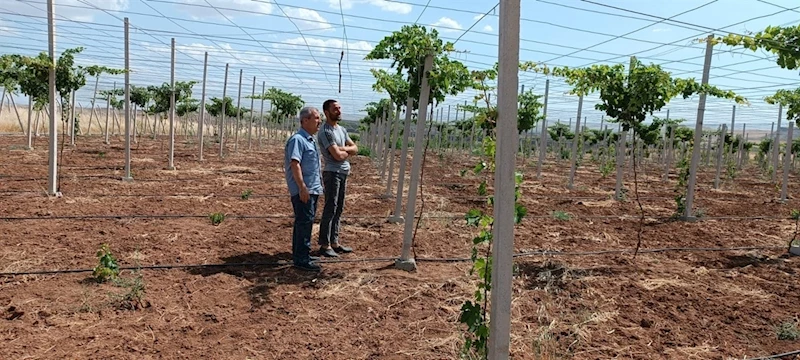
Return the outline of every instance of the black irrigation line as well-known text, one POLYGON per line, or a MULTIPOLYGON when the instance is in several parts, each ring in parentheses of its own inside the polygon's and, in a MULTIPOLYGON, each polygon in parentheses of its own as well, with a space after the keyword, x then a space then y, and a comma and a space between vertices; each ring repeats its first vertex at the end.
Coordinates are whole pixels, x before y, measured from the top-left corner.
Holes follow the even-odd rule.
MULTIPOLYGON (((207 195, 201 194, 135 194, 121 194, 111 193, 92 194, 74 193, 68 197, 116 197, 133 198, 137 197, 146 198, 170 198, 193 197, 205 197, 210 196, 216 198, 238 198, 242 196, 241 194, 228 194, 208 193, 207 195)), ((565 202, 598 201, 612 200, 612 195, 604 196, 572 196, 558 197, 543 195, 527 195, 525 199, 542 200, 547 200, 551 199, 557 202, 565 202)), ((0 191, 0 197, 5 196, 21 196, 25 195, 38 196, 47 196, 46 191, 16 190, 0 191)), ((490 196, 468 195, 462 196, 445 196, 448 200, 480 201, 487 199, 490 196)), ((282 189, 280 194, 253 194, 249 195, 249 199, 267 198, 283 198, 287 196, 282 189)), ((741 202, 742 198, 723 198, 715 197, 713 198, 696 199, 702 201, 736 201, 741 202)), ((642 200, 675 200, 670 196, 651 196, 649 197, 641 197, 642 200)))
MULTIPOLYGON (((193 182, 202 182, 207 183, 223 179, 211 179, 198 177, 172 178, 142 178, 134 177, 133 182, 193 182)), ((122 175, 103 174, 99 175, 86 175, 62 174, 62 181, 73 179, 105 179, 121 181, 122 175)), ((0 180, 7 182, 39 182, 46 178, 46 174, 39 178, 34 178, 26 176, 12 176, 0 174, 0 180)), ((247 182, 256 182, 263 183, 263 177, 269 175, 248 173, 248 175, 260 175, 260 177, 250 178, 237 178, 236 181, 247 182)), ((376 185, 367 185, 355 184, 347 187, 352 188, 372 187, 376 185)), ((230 172, 232 173, 221 172, 215 175, 224 175, 228 174, 235 175, 240 175, 241 173, 230 172)), ((454 184, 461 186, 473 186, 473 184, 454 184)), ((274 184, 277 186, 285 186, 285 184, 274 184)))
POLYGON ((800 350, 795 350, 797 351, 793 351, 780 354, 770 355, 765 356, 761 357, 751 358, 747 358, 744 360, 760 360, 779 359, 788 356, 800 354, 800 350))
MULTIPOLYGON (((53 216, 31 216, 9 217, 0 217, 0 221, 19 221, 42 220, 109 220, 132 219, 169 219, 192 218, 208 218, 211 214, 201 215, 171 214, 155 214, 151 215, 143 214, 138 215, 132 214, 127 214, 123 215, 75 215, 53 216)), ((291 214, 270 214, 268 215, 225 215, 225 220, 234 219, 291 219, 295 216, 291 214)), ((362 219, 386 219, 385 215, 359 215, 347 219, 343 219, 344 222, 362 219)), ((460 219, 464 216, 438 215, 424 215, 422 219, 460 219)), ((415 216, 417 220, 421 216, 415 216)))
MULTIPOLYGON (((12 216, 0 217, 0 221, 56 220, 103 220, 108 219, 112 220, 125 219, 165 219, 188 218, 208 218, 210 214, 203 215, 197 214, 117 214, 115 215, 70 215, 48 216, 12 216)), ((790 217, 770 216, 702 216, 692 221, 717 220, 794 220, 790 217)), ((577 219, 598 220, 640 220, 634 215, 596 215, 576 216, 568 212, 569 220, 558 220, 566 222, 577 219)), ((292 214, 244 215, 226 214, 225 219, 285 219, 293 218, 292 214)), ((465 215, 417 215, 414 219, 463 219, 465 215)), ((354 221, 360 219, 386 219, 386 215, 354 215, 343 221, 354 221)), ((681 219, 670 216, 650 216, 645 218, 660 222, 681 221, 681 219)), ((555 215, 534 215, 528 214, 524 218, 541 219, 555 219, 555 215)))
MULTIPOLYGON (((210 193, 206 195, 202 194, 125 194, 110 193, 98 194, 89 194, 73 193, 72 195, 64 197, 112 197, 133 198, 137 197, 146 198, 174 198, 197 197, 232 198, 238 198, 242 196, 242 194, 224 194, 210 193)), ((8 191, 0 192, 0 197, 5 196, 21 196, 25 195, 40 196, 47 196, 46 192, 42 191, 34 191, 24 190, 16 191, 10 190, 8 191)), ((268 198, 285 198, 289 196, 283 193, 282 189, 280 194, 266 194, 262 195, 258 194, 252 194, 248 196, 249 199, 268 198)))
MULTIPOLYGON (((79 179, 102 179, 121 180, 122 176, 112 175, 84 175, 64 174, 62 176, 62 181, 70 180, 74 178, 79 179)), ((185 181, 210 181, 206 178, 199 178, 196 177, 192 178, 175 178, 153 179, 134 178, 134 182, 162 182, 185 181)), ((6 176, 4 177, 0 177, 3 181, 14 182, 25 182, 32 181, 34 182, 41 181, 47 177, 37 178, 33 178, 21 176, 6 176)), ((258 181, 258 179, 239 179, 245 181, 258 181)))
MULTIPOLYGON (((195 264, 176 264, 129 266, 120 267, 120 270, 156 270, 179 269, 206 268, 255 267, 278 267, 292 265, 292 260, 281 260, 269 262, 235 263, 195 264)), ((640 249, 638 253, 691 252, 715 252, 761 250, 785 250, 785 247, 769 246, 749 246, 745 247, 696 248, 688 247, 683 247, 640 249)), ((537 256, 591 256, 632 253, 633 249, 611 249, 605 250, 578 252, 566 252, 545 250, 524 252, 514 254, 513 258, 519 258, 537 256)), ((48 275, 93 272, 90 268, 78 269, 37 270, 13 272, 0 272, 0 277, 8 277, 28 275, 48 275)), ((320 259, 318 263, 358 263, 389 262, 396 261, 396 257, 377 257, 373 258, 351 259, 320 259)), ((469 262, 472 258, 416 258, 416 262, 441 263, 448 263, 469 262)))

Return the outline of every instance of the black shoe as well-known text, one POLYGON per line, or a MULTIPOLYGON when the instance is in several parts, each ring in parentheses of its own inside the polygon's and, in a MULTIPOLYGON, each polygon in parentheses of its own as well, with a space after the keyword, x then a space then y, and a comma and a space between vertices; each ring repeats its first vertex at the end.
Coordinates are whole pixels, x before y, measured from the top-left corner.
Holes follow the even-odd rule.
POLYGON ((353 252, 353 249, 349 247, 339 245, 331 248, 333 249, 333 250, 339 253, 349 253, 353 252))
POLYGON ((295 262, 294 267, 307 271, 314 271, 316 272, 321 271, 321 267, 319 265, 312 263, 296 263, 295 262))
POLYGON ((326 257, 338 257, 339 255, 333 249, 329 248, 322 248, 322 246, 319 250, 319 254, 326 257))
POLYGON ((315 262, 320 260, 321 258, 318 256, 311 256, 309 257, 310 261, 311 262, 315 262))

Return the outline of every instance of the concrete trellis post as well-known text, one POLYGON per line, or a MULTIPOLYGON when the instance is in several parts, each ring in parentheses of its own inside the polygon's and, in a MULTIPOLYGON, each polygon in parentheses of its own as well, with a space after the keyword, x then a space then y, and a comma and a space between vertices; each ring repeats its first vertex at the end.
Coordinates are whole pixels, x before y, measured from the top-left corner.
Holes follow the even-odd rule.
POLYGON ((392 122, 390 115, 392 110, 391 104, 387 109, 384 110, 384 118, 386 119, 384 123, 384 130, 382 134, 383 143, 384 143, 382 151, 380 153, 380 180, 386 179, 386 169, 388 158, 390 154, 391 141, 392 122))
MULTIPOLYGON (((378 125, 375 129, 374 136, 376 144, 374 155, 378 161, 381 161, 383 156, 383 151, 385 136, 385 125, 387 117, 386 116, 386 109, 384 108, 382 112, 381 118, 378 125)), ((383 179, 383 177, 380 178, 383 179)))
POLYGON ((780 130, 783 111, 782 104, 779 104, 777 126, 774 133, 774 137, 772 149, 772 160, 773 170, 771 173, 771 180, 775 181, 777 172, 779 167, 780 141, 780 130))
POLYGON ((666 148, 665 158, 665 169, 663 178, 664 182, 668 180, 670 169, 672 165, 674 149, 673 148, 674 140, 675 126, 668 126, 669 132, 668 142, 665 144, 666 148))
MULTIPOLYGON (((262 141, 264 135, 266 118, 265 120, 264 115, 264 104, 265 100, 262 96, 261 100, 260 109, 259 121, 258 136, 259 149, 261 149, 263 145, 262 141)), ((262 90, 261 94, 265 94, 265 81, 262 81, 262 90)))
MULTIPOLYGON (((88 124, 87 133, 87 135, 91 135, 91 128, 92 122, 95 112, 95 105, 97 96, 97 92, 99 83, 99 73, 95 78, 95 82, 91 104, 90 116, 88 124)), ((99 124, 99 120, 98 118, 98 122, 99 124)))
POLYGON ((574 179, 577 168, 578 157, 583 155, 582 154, 578 154, 579 144, 581 137, 581 133, 580 129, 581 123, 581 115, 583 103, 583 95, 579 95, 579 101, 576 120, 575 135, 573 139, 572 150, 572 155, 570 172, 569 177, 568 189, 572 190, 574 183, 574 179))
MULTIPOLYGON (((109 125, 111 108, 110 100, 111 102, 111 94, 110 92, 107 96, 106 100, 107 104, 106 109, 105 123, 104 130, 104 142, 107 146, 110 142, 109 141, 109 125)), ((116 88, 116 86, 113 87, 116 88)))
MULTIPOLYGON (((473 119, 471 127, 470 144, 470 155, 474 154, 475 140, 476 123, 475 123, 474 119, 473 119)), ((472 115, 473 115, 474 118, 474 112, 472 115)))
MULTIPOLYGON (((712 134, 708 134, 707 139, 705 153, 705 166, 708 166, 711 158, 712 142, 713 144, 712 134)), ((719 127, 718 130, 719 132, 719 127)))
POLYGON ((208 58, 208 52, 205 52, 204 59, 203 75, 201 96, 199 110, 198 128, 199 144, 199 156, 198 160, 203 161, 204 133, 204 128, 206 108, 206 98, 207 80, 208 58))
MULTIPOLYGON (((131 173, 131 132, 135 132, 135 127, 131 129, 130 96, 130 79, 129 32, 129 21, 127 17, 124 20, 125 32, 125 47, 124 54, 125 52, 124 98, 125 138, 125 175, 122 180, 125 181, 132 181, 133 179, 131 173)), ((51 127, 51 132, 53 132, 54 127, 51 127)), ((51 113, 53 113, 55 109, 51 109, 51 113)))
POLYGON ((727 133, 727 127, 724 123, 721 128, 720 135, 718 140, 718 144, 716 160, 716 171, 714 185, 714 189, 719 189, 721 172, 723 160, 725 140, 725 136, 727 133))
POLYGON ((388 221, 394 223, 402 223, 404 219, 401 214, 402 210, 402 201, 404 189, 404 184, 408 147, 408 140, 410 136, 413 110, 413 98, 409 97, 406 104, 406 111, 401 143, 401 150, 399 156, 398 184, 397 188, 395 208, 391 217, 389 217, 388 221))
MULTIPOLYGON (((748 141, 748 139, 746 135, 746 124, 742 124, 742 138, 739 142, 739 148, 738 146, 739 153, 737 167, 739 170, 742 168, 743 162, 745 158, 744 144, 748 141)), ((747 155, 748 157, 749 155, 749 151, 747 155)))
POLYGON ((248 150, 252 149, 252 136, 253 122, 255 118, 254 104, 255 98, 256 81, 256 77, 254 75, 251 93, 250 115, 250 119, 248 123, 248 133, 247 138, 248 146, 248 150))
MULTIPOLYGON (((465 145, 466 139, 465 131, 464 126, 466 126, 466 109, 465 107, 462 112, 462 125, 459 130, 459 152, 463 151, 466 147, 465 145)), ((466 107, 466 102, 465 100, 464 105, 466 107)), ((458 118, 458 114, 457 112, 456 119, 458 118)))
POLYGON ((631 144, 630 151, 631 155, 628 163, 627 163, 629 167, 629 170, 632 174, 633 170, 633 166, 634 160, 639 157, 635 156, 636 149, 637 150, 634 145, 634 142, 637 135, 635 129, 632 128, 629 134, 630 136, 631 144))
POLYGON ((243 73, 243 69, 240 69, 240 73, 238 85, 237 103, 236 107, 237 109, 237 113, 235 126, 232 126, 234 132, 234 152, 238 152, 239 137, 241 126, 241 101, 243 73))
MULTIPOLYGON (((55 31, 55 22, 54 18, 55 14, 55 0, 48 0, 48 48, 50 68, 49 71, 48 90, 49 112, 50 123, 48 157, 49 161, 48 172, 48 194, 54 196, 58 195, 57 172, 57 142, 56 119, 55 109, 56 93, 56 76, 55 31)), ((125 18, 125 51, 126 57, 125 61, 127 70, 128 57, 127 59, 127 38, 128 33, 127 18, 125 18)))
MULTIPOLYGON (((703 122, 707 95, 701 92, 697 113, 697 118, 695 126, 694 143, 689 172, 688 186, 686 194, 684 217, 688 219, 693 218, 693 205, 695 188, 697 173, 697 169, 700 159, 700 141, 702 136, 703 122)), ((705 54, 704 65, 701 83, 707 86, 709 78, 713 48, 713 35, 709 35, 706 42, 707 44, 705 54)))
POLYGON ((396 110, 395 115, 392 122, 392 128, 391 133, 389 139, 389 149, 388 153, 389 161, 389 167, 388 174, 385 197, 390 198, 392 197, 392 189, 395 164, 395 148, 397 141, 399 138, 398 128, 399 118, 401 112, 401 108, 399 106, 396 110))
POLYGON ((411 256, 411 250, 414 225, 416 198, 420 180, 420 172, 422 163, 423 149, 421 138, 424 134, 424 130, 427 114, 426 115, 430 92, 430 86, 428 82, 428 73, 433 64, 433 54, 428 54, 425 59, 421 84, 421 93, 419 101, 420 107, 417 121, 413 156, 408 199, 404 227, 404 232, 403 245, 400 259, 396 260, 396 267, 409 271, 416 269, 416 262, 411 256))
MULTIPOLYGON (((775 122, 771 122, 771 128, 770 133, 768 138, 769 140, 767 151, 763 156, 763 163, 768 170, 771 166, 772 168, 771 159, 772 153, 774 145, 775 122)), ((772 180, 774 181, 774 177, 772 180)), ((759 153, 760 155, 760 150, 759 153)))
POLYGON ((445 121, 443 123, 444 134, 445 140, 445 152, 451 149, 451 145, 450 136, 451 135, 449 127, 450 123, 451 105, 448 105, 447 112, 447 117, 445 121))
MULTIPOLYGON (((732 105, 732 111, 731 122, 730 133, 732 141, 735 139, 735 123, 736 105, 732 105)), ((729 156, 733 157, 734 149, 732 143, 731 146, 729 150, 729 156)))
MULTIPOLYGON (((76 133, 79 129, 79 124, 76 124, 76 120, 75 116, 76 112, 75 109, 75 92, 71 90, 70 97, 70 103, 71 101, 69 112, 69 125, 70 135, 69 133, 70 141, 70 146, 75 146, 75 139, 76 133)), ((13 102, 13 97, 12 100, 13 102)))
POLYGON ((13 97, 13 94, 9 93, 7 95, 10 101, 11 105, 11 107, 14 111, 20 127, 20 129, 23 133, 25 131, 25 127, 23 126, 21 117, 18 111, 18 107, 17 107, 13 97))
POLYGON ((510 351, 510 322, 512 295, 514 237, 515 187, 515 157, 518 145, 517 118, 518 114, 517 101, 520 30, 520 0, 500 0, 500 8, 498 54, 499 63, 498 70, 498 110, 496 166, 495 179, 496 198, 494 212, 491 287, 492 285, 491 300, 490 331, 488 343, 488 359, 493 360, 508 359, 510 351))
POLYGON ((549 88, 550 82, 547 78, 545 86, 545 94, 543 108, 543 115, 539 147, 539 156, 537 168, 537 179, 541 179, 541 173, 543 165, 547 151, 547 139, 548 135, 547 128, 547 114, 549 95, 549 88))
POLYGON ((6 95, 6 89, 4 88, 2 88, 0 94, 0 116, 2 113, 4 108, 3 106, 5 101, 6 95))
POLYGON ((793 136, 794 122, 789 120, 787 144, 784 157, 782 185, 781 186, 781 192, 780 201, 787 201, 788 191, 788 177, 791 166, 793 150, 792 143, 793 136))
POLYGON ((170 96, 169 121, 169 143, 168 166, 168 170, 175 170, 174 161, 175 137, 175 132, 174 119, 176 110, 175 86, 175 55, 176 47, 175 38, 171 38, 171 50, 170 89, 171 87, 170 96))
POLYGON ((27 141, 26 150, 33 150, 32 141, 32 134, 33 134, 31 126, 32 120, 33 108, 33 104, 34 100, 31 95, 28 98, 28 103, 27 126, 27 141))
POLYGON ((623 199, 623 188, 622 190, 625 158, 626 153, 627 130, 622 130, 618 139, 618 143, 616 148, 617 152, 616 157, 616 176, 615 193, 615 197, 618 201, 623 199))
POLYGON ((219 143, 219 156, 221 160, 224 155, 224 146, 226 111, 226 102, 228 80, 229 68, 229 64, 226 63, 223 90, 221 110, 220 117, 221 117, 219 127, 218 133, 219 143))

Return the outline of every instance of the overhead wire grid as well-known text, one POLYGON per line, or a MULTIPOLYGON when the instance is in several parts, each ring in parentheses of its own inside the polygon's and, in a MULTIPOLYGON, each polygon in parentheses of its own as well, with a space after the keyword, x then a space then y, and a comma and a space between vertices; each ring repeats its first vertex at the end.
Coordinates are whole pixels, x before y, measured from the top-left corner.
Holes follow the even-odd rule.
MULTIPOLYGON (((120 68, 122 49, 121 17, 132 18, 131 55, 134 85, 161 84, 169 77, 162 71, 169 63, 169 37, 178 39, 177 80, 199 80, 202 70, 202 55, 205 50, 210 53, 208 97, 221 93, 225 62, 231 63, 231 71, 241 70, 274 86, 299 94, 313 104, 335 95, 336 86, 330 79, 338 76, 336 69, 344 46, 347 50, 347 60, 350 108, 349 113, 357 120, 363 105, 382 96, 371 90, 372 76, 367 72, 370 67, 386 67, 388 62, 351 61, 350 56, 363 58, 377 39, 410 22, 389 18, 346 13, 337 5, 335 9, 300 6, 309 4, 271 3, 281 11, 266 12, 258 8, 238 9, 230 4, 224 6, 206 1, 185 4, 174 0, 135 0, 128 9, 120 10, 84 0, 78 0, 75 5, 65 4, 58 8, 96 14, 92 19, 57 15, 58 29, 64 34, 58 38, 59 47, 84 46, 86 60, 120 68), (271 20, 288 20, 295 30, 284 28, 271 30, 242 24, 236 20, 245 13, 271 20), (173 9, 188 6, 222 16, 212 20, 175 15, 173 9), (339 15, 341 26, 332 21, 314 27, 309 24, 312 11, 316 16, 339 15), (351 34, 343 40, 346 27, 359 32, 358 38, 351 34), (225 32, 197 30, 212 27, 229 29, 225 32), (175 29, 150 25, 154 23, 175 24, 175 29), (296 36, 292 39, 274 39, 278 34, 296 36)), ((567 15, 584 12, 643 23, 638 30, 619 35, 580 26, 524 17, 522 23, 605 39, 587 47, 546 41, 547 37, 523 39, 521 45, 522 56, 554 66, 573 65, 554 63, 560 60, 586 60, 586 65, 605 62, 626 64, 630 55, 660 64, 677 76, 696 76, 701 72, 704 45, 694 42, 711 28, 670 18, 659 19, 616 9, 595 10, 585 7, 586 3, 573 6, 538 0, 532 6, 564 9, 567 15), (633 36, 636 32, 657 24, 699 31, 697 36, 670 43, 633 36), (646 50, 626 54, 603 50, 604 46, 617 39, 654 46, 646 50), (661 58, 677 51, 697 49, 695 56, 684 58, 661 58), (661 50, 661 56, 649 54, 661 50)), ((777 109, 760 103, 761 98, 777 89, 799 84, 797 79, 764 74, 776 67, 771 55, 718 47, 714 48, 716 55, 731 53, 743 59, 735 65, 712 66, 712 83, 719 84, 722 79, 753 82, 751 87, 733 89, 756 103, 747 110, 737 110, 737 124, 767 127, 770 121, 764 119, 777 118, 777 109)), ((467 52, 452 55, 474 70, 493 67, 496 51, 496 31, 464 30, 447 23, 426 24, 425 18, 436 19, 443 11, 483 16, 496 22, 496 15, 427 2, 388 1, 397 5, 405 5, 422 9, 417 15, 423 24, 439 29, 441 38, 469 48, 467 52)), ((41 0, 14 0, 31 11, 19 12, 18 6, 0 10, 0 23, 13 33, 1 40, 0 45, 8 52, 34 53, 45 48, 46 42, 21 42, 25 38, 46 39, 45 1, 41 0)), ((575 97, 564 95, 570 87, 558 79, 552 79, 548 120, 567 122, 577 109, 575 97)), ((731 106, 730 102, 709 100, 706 119, 709 126, 728 121, 731 106)), ((671 116, 690 119, 696 109, 696 99, 670 103, 671 116)), ((717 29, 723 31, 732 26, 796 11, 798 7, 788 6, 717 29)), ((528 89, 543 90, 544 77, 522 72, 521 81, 528 89)), ((599 124, 601 114, 586 105, 584 113, 590 126, 599 124)), ((462 104, 464 100, 470 100, 474 92, 468 91, 461 95, 448 99, 442 106, 462 104)), ((100 80, 100 89, 108 89, 121 82, 120 77, 104 76, 100 80)), ((682 15, 712 10, 711 1, 678 13, 682 15)), ((78 102, 89 103, 92 87, 86 86, 78 94, 78 102)), ((597 97, 586 96, 586 104, 591 104, 597 97)), ((232 80, 229 87, 238 85, 232 80)))

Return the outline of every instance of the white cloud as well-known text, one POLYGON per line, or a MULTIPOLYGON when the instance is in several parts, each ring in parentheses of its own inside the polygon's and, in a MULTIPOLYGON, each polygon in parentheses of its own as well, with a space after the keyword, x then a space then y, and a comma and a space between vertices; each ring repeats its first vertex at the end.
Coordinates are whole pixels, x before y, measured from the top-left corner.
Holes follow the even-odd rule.
POLYGON ((341 3, 341 9, 344 10, 351 9, 356 4, 366 4, 377 7, 384 11, 402 14, 407 14, 411 12, 414 7, 410 4, 384 0, 328 0, 329 6, 334 9, 339 9, 341 3))
POLYGON ((432 25, 438 28, 444 32, 456 32, 464 28, 456 21, 450 18, 446 17, 442 17, 436 22, 432 25))
MULTIPOLYGON (((305 40, 301 37, 284 40, 282 44, 275 44, 274 47, 279 48, 302 48, 306 47, 306 44, 314 50, 322 53, 329 52, 340 52, 344 47, 344 41, 337 39, 331 39, 323 40, 306 36, 305 40)), ((348 41, 347 46, 348 50, 356 50, 359 56, 363 57, 362 53, 370 51, 374 48, 372 45, 365 41, 348 41)))
POLYGON ((312 30, 333 30, 332 25, 316 11, 304 8, 292 8, 286 7, 284 10, 287 16, 292 18, 291 20, 299 27, 301 31, 312 30))
POLYGON ((307 66, 312 66, 316 67, 321 65, 316 61, 313 61, 305 60, 300 62, 300 65, 307 66))
MULTIPOLYGON (((215 18, 224 19, 220 12, 230 19, 244 15, 258 15, 271 14, 273 10, 272 3, 249 0, 181 0, 179 2, 187 5, 176 5, 180 10, 194 19, 200 19, 215 18), (214 7, 218 8, 218 10, 209 6, 209 4, 214 7)), ((102 0, 93 0, 96 1, 104 1, 102 0)))
POLYGON ((668 32, 672 30, 668 28, 667 28, 655 28, 651 31, 654 32, 668 32))
POLYGON ((488 32, 494 31, 493 30, 493 29, 490 25, 486 25, 485 27, 484 25, 483 31, 488 32))
MULTIPOLYGON (((89 22, 93 21, 96 15, 103 15, 107 14, 103 10, 110 12, 116 12, 126 10, 129 5, 129 0, 83 0, 83 2, 76 0, 58 0, 55 6, 57 16, 55 21, 65 18, 75 21, 89 22)), ((47 3, 10 1, 4 1, 3 9, 10 12, 24 16, 41 16, 46 15, 47 9, 47 3)))
POLYGON ((368 2, 374 6, 381 8, 383 11, 392 12, 400 14, 406 14, 410 13, 413 8, 411 5, 407 4, 400 3, 387 1, 383 0, 372 0, 368 2))
MULTIPOLYGON (((209 63, 222 64, 229 64, 233 67, 240 66, 258 66, 267 63, 277 62, 275 58, 258 52, 250 51, 243 51, 235 49, 229 44, 225 43, 219 46, 207 45, 200 43, 194 43, 186 45, 180 45, 176 44, 176 56, 181 57, 188 56, 194 60, 190 62, 201 63, 204 59, 204 53, 209 52, 209 63)), ((150 52, 163 53, 165 58, 169 58, 171 50, 169 46, 161 44, 153 44, 143 41, 140 45, 146 50, 150 52)), ((136 60, 131 60, 132 64, 136 60)))
POLYGON ((4 26, 4 23, 1 19, 0 21, 0 34, 4 34, 11 35, 16 34, 16 32, 10 28, 9 28, 6 26, 4 26))
POLYGON ((476 21, 481 19, 484 15, 482 14, 478 14, 474 16, 473 19, 473 20, 477 20, 476 21))

